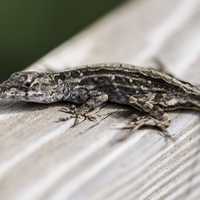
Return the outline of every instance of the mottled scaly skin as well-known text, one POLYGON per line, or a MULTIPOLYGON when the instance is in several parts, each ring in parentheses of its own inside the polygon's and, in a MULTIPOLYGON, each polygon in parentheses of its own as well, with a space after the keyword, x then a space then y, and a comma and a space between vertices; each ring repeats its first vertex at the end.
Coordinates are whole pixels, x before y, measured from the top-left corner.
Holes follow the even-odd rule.
POLYGON ((98 107, 104 103, 108 102, 129 105, 135 108, 143 113, 132 123, 133 127, 139 127, 145 125, 150 125, 165 129, 169 124, 168 118, 166 116, 165 111, 183 109, 200 110, 200 89, 191 84, 177 79, 171 75, 160 72, 154 69, 138 67, 128 64, 111 63, 107 64, 100 64, 88 65, 58 73, 54 72, 50 73, 28 72, 19 72, 15 73, 6 81, 0 85, 0 98, 15 101, 20 101, 42 103, 50 103, 62 101, 81 105, 78 110, 74 111, 80 115, 84 115, 98 107))

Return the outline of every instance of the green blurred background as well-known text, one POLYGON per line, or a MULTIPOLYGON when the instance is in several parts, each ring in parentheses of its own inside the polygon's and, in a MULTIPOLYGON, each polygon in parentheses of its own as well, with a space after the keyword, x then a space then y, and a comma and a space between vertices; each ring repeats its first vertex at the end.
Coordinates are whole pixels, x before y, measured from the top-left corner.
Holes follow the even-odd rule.
POLYGON ((99 0, 59 0, 60 1, 52 0, 0 0, 0 25, 1 29, 0 34, 0 81, 6 79, 9 75, 11 73, 22 69, 29 65, 66 40, 92 22, 110 10, 124 1, 122 0, 107 0, 103 1, 99 0))

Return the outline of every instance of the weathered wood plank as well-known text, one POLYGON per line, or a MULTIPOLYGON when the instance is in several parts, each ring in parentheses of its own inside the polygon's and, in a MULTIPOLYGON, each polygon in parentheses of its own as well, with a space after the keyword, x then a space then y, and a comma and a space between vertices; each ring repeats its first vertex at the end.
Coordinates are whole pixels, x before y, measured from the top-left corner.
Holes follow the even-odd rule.
MULTIPOLYGON (((133 135, 125 142, 113 145, 116 137, 128 133, 114 127, 117 123, 125 124, 130 119, 114 115, 97 122, 85 122, 74 128, 70 128, 73 120, 62 123, 54 123, 57 119, 64 115, 57 110, 64 105, 49 106, 20 104, 0 104, 0 126, 1 130, 0 139, 0 194, 3 199, 105 199, 184 199, 198 199, 199 173, 200 166, 198 162, 199 156, 199 118, 197 114, 193 113, 170 115, 173 120, 168 131, 177 138, 175 142, 166 141, 152 130, 139 131, 133 135)), ((158 57, 165 63, 167 70, 182 78, 199 83, 199 62, 198 55, 200 51, 199 46, 199 0, 186 1, 136 0, 127 3, 67 42, 53 51, 29 68, 29 70, 63 70, 69 65, 76 65, 89 63, 115 61, 137 64, 153 64, 153 57, 158 57)), ((116 108, 109 107, 102 110, 100 114, 105 114, 116 108)))

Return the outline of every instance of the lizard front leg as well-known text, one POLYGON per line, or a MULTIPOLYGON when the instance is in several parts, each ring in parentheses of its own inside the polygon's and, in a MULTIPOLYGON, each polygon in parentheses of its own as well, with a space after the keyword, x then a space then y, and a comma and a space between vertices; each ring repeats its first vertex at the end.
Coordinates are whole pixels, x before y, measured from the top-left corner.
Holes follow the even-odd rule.
MULTIPOLYGON (((71 109, 68 107, 61 110, 62 112, 69 113, 71 118, 75 118, 74 126, 75 125, 77 125, 79 123, 80 119, 86 120, 87 119, 91 121, 95 120, 96 118, 92 112, 95 110, 99 109, 104 103, 108 101, 108 95, 104 93, 95 90, 91 91, 87 92, 89 93, 82 92, 81 94, 80 90, 78 93, 73 93, 80 96, 73 96, 72 98, 77 100, 80 102, 74 102, 76 103, 80 103, 77 105, 74 104, 70 107, 73 109, 71 109), (81 97, 80 95, 84 95, 85 97, 81 97), (87 94, 87 98, 86 99, 86 94, 87 94), (80 101, 81 99, 81 103, 80 101)), ((69 118, 63 118, 62 121, 69 119, 69 118)))

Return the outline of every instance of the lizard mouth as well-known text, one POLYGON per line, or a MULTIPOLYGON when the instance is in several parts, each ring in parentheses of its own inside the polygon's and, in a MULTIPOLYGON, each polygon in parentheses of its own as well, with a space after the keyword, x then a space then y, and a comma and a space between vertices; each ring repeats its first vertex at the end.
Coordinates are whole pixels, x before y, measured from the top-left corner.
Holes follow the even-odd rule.
POLYGON ((1 83, 3 84, 0 84, 0 99, 3 100, 18 100, 22 99, 26 96, 27 90, 26 88, 16 88, 16 86, 13 86, 5 83, 1 83))
POLYGON ((3 84, 0 84, 0 100, 3 101, 19 101, 26 102, 43 103, 48 103, 50 102, 48 94, 46 94, 33 90, 31 90, 28 88, 20 86, 21 87, 16 87, 16 84, 15 86, 10 84, 5 83, 1 83, 3 84))

